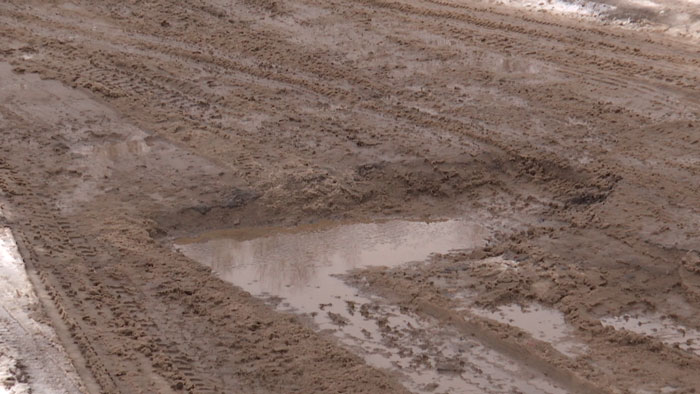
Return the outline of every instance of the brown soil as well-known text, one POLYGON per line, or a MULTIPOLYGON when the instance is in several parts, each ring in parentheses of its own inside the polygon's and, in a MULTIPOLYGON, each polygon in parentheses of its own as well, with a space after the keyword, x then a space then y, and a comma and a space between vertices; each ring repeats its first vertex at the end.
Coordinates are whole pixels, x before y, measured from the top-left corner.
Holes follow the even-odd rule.
POLYGON ((47 308, 88 390, 114 392, 400 392, 404 389, 390 373, 373 369, 329 338, 211 275, 211 271, 172 250, 171 238, 214 228, 286 225, 340 219, 477 217, 500 230, 483 250, 434 257, 426 267, 364 271, 371 291, 469 334, 555 378, 572 391, 620 392, 671 388, 690 393, 700 386, 700 357, 638 334, 602 327, 599 318, 640 309, 667 314, 689 328, 700 329, 700 193, 700 53, 695 45, 669 37, 466 2, 438 0, 146 1, 9 1, 0 3, 0 184, 2 208, 47 308), (511 327, 457 311, 450 293, 469 288, 483 307, 536 301, 562 311, 591 351, 586 357, 572 360, 511 327), (518 262, 518 270, 491 270, 477 262, 500 254, 518 262))

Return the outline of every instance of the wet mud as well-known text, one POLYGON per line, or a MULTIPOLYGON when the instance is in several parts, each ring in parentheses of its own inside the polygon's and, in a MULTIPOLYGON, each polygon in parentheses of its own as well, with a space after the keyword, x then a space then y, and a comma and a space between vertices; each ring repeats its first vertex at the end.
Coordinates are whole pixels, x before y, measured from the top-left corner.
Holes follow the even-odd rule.
POLYGON ((562 313, 537 304, 524 306, 513 304, 501 306, 492 311, 491 310, 474 308, 470 309, 474 314, 516 327, 531 335, 535 339, 549 343, 558 351, 569 357, 583 356, 588 352, 584 343, 576 339, 573 329, 566 322, 562 313))
MULTIPOLYGON (((442 0, 281 1, 216 0, 125 2, 116 0, 55 2, 9 0, 0 4, 0 222, 11 230, 36 292, 36 316, 51 326, 87 392, 126 393, 152 392, 329 393, 473 392, 690 393, 700 387, 696 337, 700 326, 700 199, 696 185, 700 184, 700 57, 694 41, 697 8, 692 1, 541 2, 526 8, 508 3, 442 0), (574 14, 556 11, 562 5, 575 5, 574 14)), ((41 373, 3 359, 0 368, 31 384, 41 381, 41 373)))
POLYGON ((630 313, 620 316, 603 318, 602 323, 606 326, 610 326, 620 330, 624 330, 659 339, 666 344, 700 356, 700 331, 689 328, 675 322, 673 318, 665 315, 637 313, 630 313))
POLYGON ((505 393, 517 389, 524 393, 562 393, 566 390, 541 375, 478 342, 443 327, 435 319, 424 318, 369 294, 364 294, 343 281, 343 274, 373 266, 393 267, 413 262, 421 263, 433 253, 445 253, 455 249, 471 250, 484 245, 489 233, 478 224, 466 221, 450 220, 430 222, 393 221, 373 223, 323 223, 292 228, 267 228, 222 230, 175 240, 175 248, 187 256, 211 268, 216 275, 275 306, 277 310, 301 315, 315 330, 330 333, 344 346, 361 355, 370 365, 388 370, 401 377, 401 382, 414 392, 424 393, 443 392, 505 393))
POLYGON ((61 344, 54 330, 40 312, 40 302, 29 279, 12 232, 9 228, 0 228, 0 305, 0 371, 0 390, 5 393, 14 394, 23 394, 47 392, 64 394, 88 392, 66 351, 61 344))

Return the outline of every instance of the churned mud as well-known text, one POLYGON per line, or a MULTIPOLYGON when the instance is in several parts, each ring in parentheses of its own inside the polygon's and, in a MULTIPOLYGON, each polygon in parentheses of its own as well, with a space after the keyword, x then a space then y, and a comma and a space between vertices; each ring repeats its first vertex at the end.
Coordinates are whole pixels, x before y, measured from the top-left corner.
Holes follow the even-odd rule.
POLYGON ((575 338, 574 330, 567 324, 562 313, 536 304, 524 306, 516 304, 502 305, 491 312, 491 310, 474 308, 470 310, 477 315, 519 328, 538 340, 550 343, 556 350, 569 357, 574 357, 586 354, 586 346, 580 341, 575 338))
POLYGON ((607 326, 611 326, 617 329, 626 330, 661 340, 665 344, 690 352, 700 355, 700 331, 686 327, 674 321, 672 317, 656 314, 632 313, 634 312, 620 316, 602 318, 602 323, 607 326))
POLYGON ((19 392, 374 393, 511 393, 692 393, 700 387, 700 194, 700 63, 697 0, 632 1, 328 0, 57 1, 11 0, 0 3, 0 222, 12 259, 4 259, 0 347, 0 390, 19 392))

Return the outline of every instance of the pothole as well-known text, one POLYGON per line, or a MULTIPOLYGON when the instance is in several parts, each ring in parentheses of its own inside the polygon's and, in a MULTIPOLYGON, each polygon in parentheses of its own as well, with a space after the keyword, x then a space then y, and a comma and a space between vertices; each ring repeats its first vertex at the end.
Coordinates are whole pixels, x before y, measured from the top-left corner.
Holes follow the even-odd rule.
POLYGON ((255 294, 271 293, 283 297, 293 296, 301 293, 308 294, 311 289, 327 288, 326 282, 338 282, 330 276, 356 268, 371 266, 383 266, 392 267, 406 262, 423 260, 432 253, 442 253, 454 249, 469 249, 483 244, 486 231, 474 223, 456 220, 435 222, 391 221, 384 222, 339 224, 329 222, 290 228, 257 228, 213 231, 194 238, 182 238, 176 241, 176 247, 185 254, 210 267, 223 278, 255 294))
POLYGON ((480 225, 469 221, 449 220, 436 222, 392 221, 369 223, 324 223, 293 228, 260 228, 214 231, 195 237, 176 240, 175 247, 187 256, 208 266, 223 279, 274 305, 278 310, 299 314, 307 318, 315 328, 333 335, 342 345, 364 357, 368 364, 394 372, 411 391, 422 393, 561 393, 565 391, 529 368, 434 320, 418 316, 378 297, 361 293, 344 282, 339 276, 353 269, 374 266, 393 267, 410 261, 423 261, 432 253, 443 253, 457 249, 470 249, 484 245, 488 232, 480 225))

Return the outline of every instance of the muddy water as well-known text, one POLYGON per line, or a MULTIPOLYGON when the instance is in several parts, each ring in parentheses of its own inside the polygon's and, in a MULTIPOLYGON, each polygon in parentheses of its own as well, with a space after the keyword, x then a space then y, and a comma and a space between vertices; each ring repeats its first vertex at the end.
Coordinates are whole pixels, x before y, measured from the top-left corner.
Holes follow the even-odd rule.
MULTIPOLYGON (((470 314, 489 319, 518 328, 527 333, 535 339, 548 343, 559 352, 568 357, 575 358, 586 355, 589 348, 576 336, 575 329, 566 322, 564 314, 558 310, 536 303, 508 304, 486 309, 476 306, 477 294, 473 291, 438 282, 438 285, 442 285, 458 305, 455 309, 470 314)), ((502 272, 520 269, 517 261, 507 259, 501 256, 484 259, 473 264, 491 272, 502 272)))
POLYGON ((419 317, 379 298, 361 293, 341 280, 340 275, 353 269, 371 266, 393 266, 412 261, 422 261, 432 253, 440 253, 455 249, 468 249, 483 245, 488 234, 481 226, 467 221, 452 220, 436 222, 393 221, 376 223, 325 223, 294 228, 266 228, 218 231, 176 241, 176 248, 189 257, 210 267, 222 278, 275 305, 278 309, 303 315, 318 329, 333 335, 345 346, 363 357, 372 365, 394 371, 413 392, 501 393, 518 391, 525 393, 561 393, 561 389, 524 369, 517 363, 432 320, 419 317))
POLYGON ((288 229, 282 228, 245 229, 207 233, 197 238, 181 239, 177 242, 179 249, 189 256, 211 267, 223 278, 255 294, 267 294, 295 298, 295 305, 303 309, 303 305, 317 307, 315 300, 335 293, 333 287, 327 284, 337 282, 330 276, 343 273, 351 269, 369 266, 393 266, 410 261, 423 260, 432 252, 441 253, 457 248, 471 248, 480 244, 483 239, 483 231, 473 224, 461 221, 425 222, 395 221, 380 223, 359 223, 340 225, 325 223, 288 229))
POLYGON ((585 354, 587 349, 583 343, 575 339, 573 330, 565 321, 563 313, 558 311, 535 303, 527 306, 522 306, 517 304, 503 305, 494 310, 475 308, 470 309, 475 314, 517 327, 530 334, 534 338, 549 343, 561 353, 570 357, 575 357, 585 354))
POLYGON ((700 331, 686 327, 676 322, 672 319, 666 316, 656 313, 640 313, 642 312, 613 317, 608 317, 601 319, 602 325, 611 326, 617 329, 623 329, 656 338, 667 344, 695 354, 700 356, 700 331))

